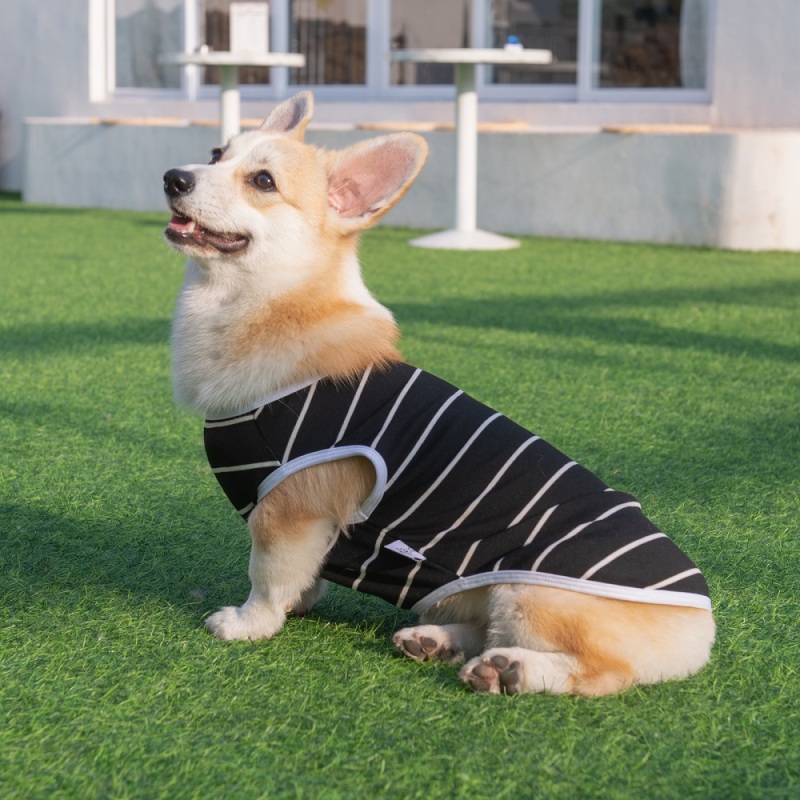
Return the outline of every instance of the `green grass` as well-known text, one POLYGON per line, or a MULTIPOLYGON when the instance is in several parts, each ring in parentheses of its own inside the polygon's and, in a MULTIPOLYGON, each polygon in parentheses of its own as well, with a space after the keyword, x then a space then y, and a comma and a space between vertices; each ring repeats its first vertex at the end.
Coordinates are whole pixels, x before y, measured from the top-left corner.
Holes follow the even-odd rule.
POLYGON ((639 689, 608 699, 476 696, 463 688, 450 666, 414 663, 394 656, 388 634, 411 617, 374 599, 336 588, 305 620, 291 620, 275 640, 253 644, 220 644, 203 631, 203 618, 223 603, 242 602, 247 594, 248 536, 205 466, 200 420, 172 405, 169 373, 169 322, 182 275, 182 260, 159 241, 165 215, 31 207, 5 196, 0 205, 0 798, 527 798, 795 798, 800 796, 800 638, 798 631, 800 445, 800 255, 527 239, 517 252, 456 254, 414 249, 405 244, 412 232, 382 228, 366 236, 362 253, 368 283, 402 323, 405 355, 525 424, 620 488, 638 495, 649 514, 704 568, 720 627, 711 665, 694 679, 639 689))

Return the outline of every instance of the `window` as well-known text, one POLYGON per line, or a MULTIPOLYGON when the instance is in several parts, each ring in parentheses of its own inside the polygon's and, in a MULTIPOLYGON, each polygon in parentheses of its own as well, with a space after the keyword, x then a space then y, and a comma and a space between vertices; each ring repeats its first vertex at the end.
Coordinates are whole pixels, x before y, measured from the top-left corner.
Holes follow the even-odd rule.
POLYGON ((706 14, 707 3, 701 0, 607 0, 602 3, 600 24, 599 63, 597 81, 600 87, 629 88, 680 88, 701 89, 705 87, 706 45, 706 14))
MULTIPOLYGON (((322 87, 331 98, 430 99, 449 97, 454 69, 449 64, 391 63, 392 49, 502 47, 514 36, 527 48, 549 49, 555 58, 550 65, 485 67, 478 72, 478 91, 487 98, 511 101, 710 102, 707 79, 713 14, 717 0, 434 0, 237 0, 255 4, 268 13, 269 44, 273 50, 304 53, 307 63, 304 69, 241 67, 240 81, 250 99, 282 97, 291 85, 322 87)), ((92 97, 103 96, 103 84, 111 91, 180 92, 187 98, 205 96, 204 86, 218 84, 217 70, 162 65, 160 55, 204 46, 223 51, 230 49, 231 0, 90 0, 91 29, 105 35, 107 52, 92 59, 103 68, 92 73, 92 97)))
POLYGON ((306 57, 306 68, 291 72, 290 81, 295 85, 362 85, 366 83, 367 17, 367 0, 290 0, 291 18, 290 38, 292 51, 303 53, 306 57))
MULTIPOLYGON (((227 51, 231 49, 230 28, 231 4, 233 0, 199 0, 201 13, 199 17, 200 23, 200 45, 205 45, 216 51, 227 51)), ((239 70, 239 83, 243 85, 258 84, 266 84, 270 82, 269 67, 242 66, 239 70)), ((204 71, 204 84, 220 84, 219 67, 207 67, 204 71)))
MULTIPOLYGON (((429 0, 395 0, 391 5, 391 18, 390 25, 391 49, 458 48, 471 46, 470 25, 472 3, 467 0, 437 0, 434 10, 429 0)), ((393 63, 391 70, 391 85, 452 84, 454 79, 454 67, 448 64, 404 63, 393 63)))
POLYGON ((182 84, 179 68, 161 65, 158 60, 159 53, 183 49, 183 0, 116 0, 115 7, 113 41, 115 45, 111 61, 114 67, 114 82, 116 88, 177 88, 182 84))
MULTIPOLYGON (((290 83, 300 85, 364 85, 366 77, 366 32, 367 0, 288 0, 288 4, 273 1, 271 5, 289 13, 289 44, 276 42, 276 49, 303 53, 306 57, 306 68, 290 72, 290 83)), ((230 34, 231 0, 194 0, 201 5, 199 43, 217 51, 231 50, 230 34)), ((240 84, 270 84, 270 69, 263 67, 241 67, 239 71, 240 84)), ((204 84, 215 84, 219 82, 218 69, 205 69, 204 84)))
POLYGON ((497 84, 575 84, 577 80, 578 28, 578 4, 573 0, 493 0, 488 44, 493 47, 503 47, 512 35, 526 48, 548 49, 553 53, 554 61, 552 65, 532 67, 511 67, 493 68, 491 82, 497 84))

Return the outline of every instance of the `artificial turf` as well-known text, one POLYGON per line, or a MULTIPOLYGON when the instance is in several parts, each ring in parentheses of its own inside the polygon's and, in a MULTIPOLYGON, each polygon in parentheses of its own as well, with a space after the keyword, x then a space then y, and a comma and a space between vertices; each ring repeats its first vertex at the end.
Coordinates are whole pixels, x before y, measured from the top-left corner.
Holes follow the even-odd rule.
POLYGON ((206 468, 200 419, 172 404, 169 373, 169 324, 183 261, 159 240, 166 215, 35 207, 3 195, 0 205, 0 798, 540 798, 795 798, 800 796, 800 638, 798 631, 800 556, 800 254, 754 253, 526 238, 519 250, 499 253, 455 253, 409 248, 411 232, 383 227, 366 235, 361 254, 368 285, 397 314, 407 359, 440 375, 539 433, 616 487, 639 496, 648 514, 701 565, 710 585, 719 627, 712 662, 699 676, 603 699, 477 696, 462 686, 450 666, 395 657, 388 635, 413 617, 379 601, 335 587, 309 617, 291 620, 273 641, 221 644, 203 630, 202 619, 222 604, 243 602, 247 594, 248 534, 206 468))

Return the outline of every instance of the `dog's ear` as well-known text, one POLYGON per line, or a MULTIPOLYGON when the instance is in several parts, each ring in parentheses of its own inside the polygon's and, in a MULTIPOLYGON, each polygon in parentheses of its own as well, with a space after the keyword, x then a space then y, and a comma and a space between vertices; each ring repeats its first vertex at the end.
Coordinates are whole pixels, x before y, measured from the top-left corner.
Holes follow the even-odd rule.
POLYGON ((329 175, 328 203, 349 230, 360 230, 370 227, 400 200, 420 171, 427 156, 428 146, 423 137, 410 133, 398 133, 358 143, 344 150, 334 154, 329 175))
POLYGON ((313 113, 313 96, 311 92, 302 92, 282 102, 272 110, 261 126, 261 130, 273 133, 282 133, 294 136, 298 140, 302 141, 304 133, 313 113))

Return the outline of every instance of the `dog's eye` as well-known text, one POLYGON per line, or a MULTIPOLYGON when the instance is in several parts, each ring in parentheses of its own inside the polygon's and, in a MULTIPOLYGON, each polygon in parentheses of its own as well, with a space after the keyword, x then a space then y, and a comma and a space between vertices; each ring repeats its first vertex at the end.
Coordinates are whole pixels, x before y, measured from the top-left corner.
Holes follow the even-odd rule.
POLYGON ((224 152, 222 148, 217 147, 217 148, 212 149, 211 154, 211 159, 209 163, 210 165, 214 165, 221 159, 224 152))
POLYGON ((270 173, 266 171, 262 171, 252 177, 251 181, 255 187, 262 191, 268 192, 276 189, 273 178, 270 173))

